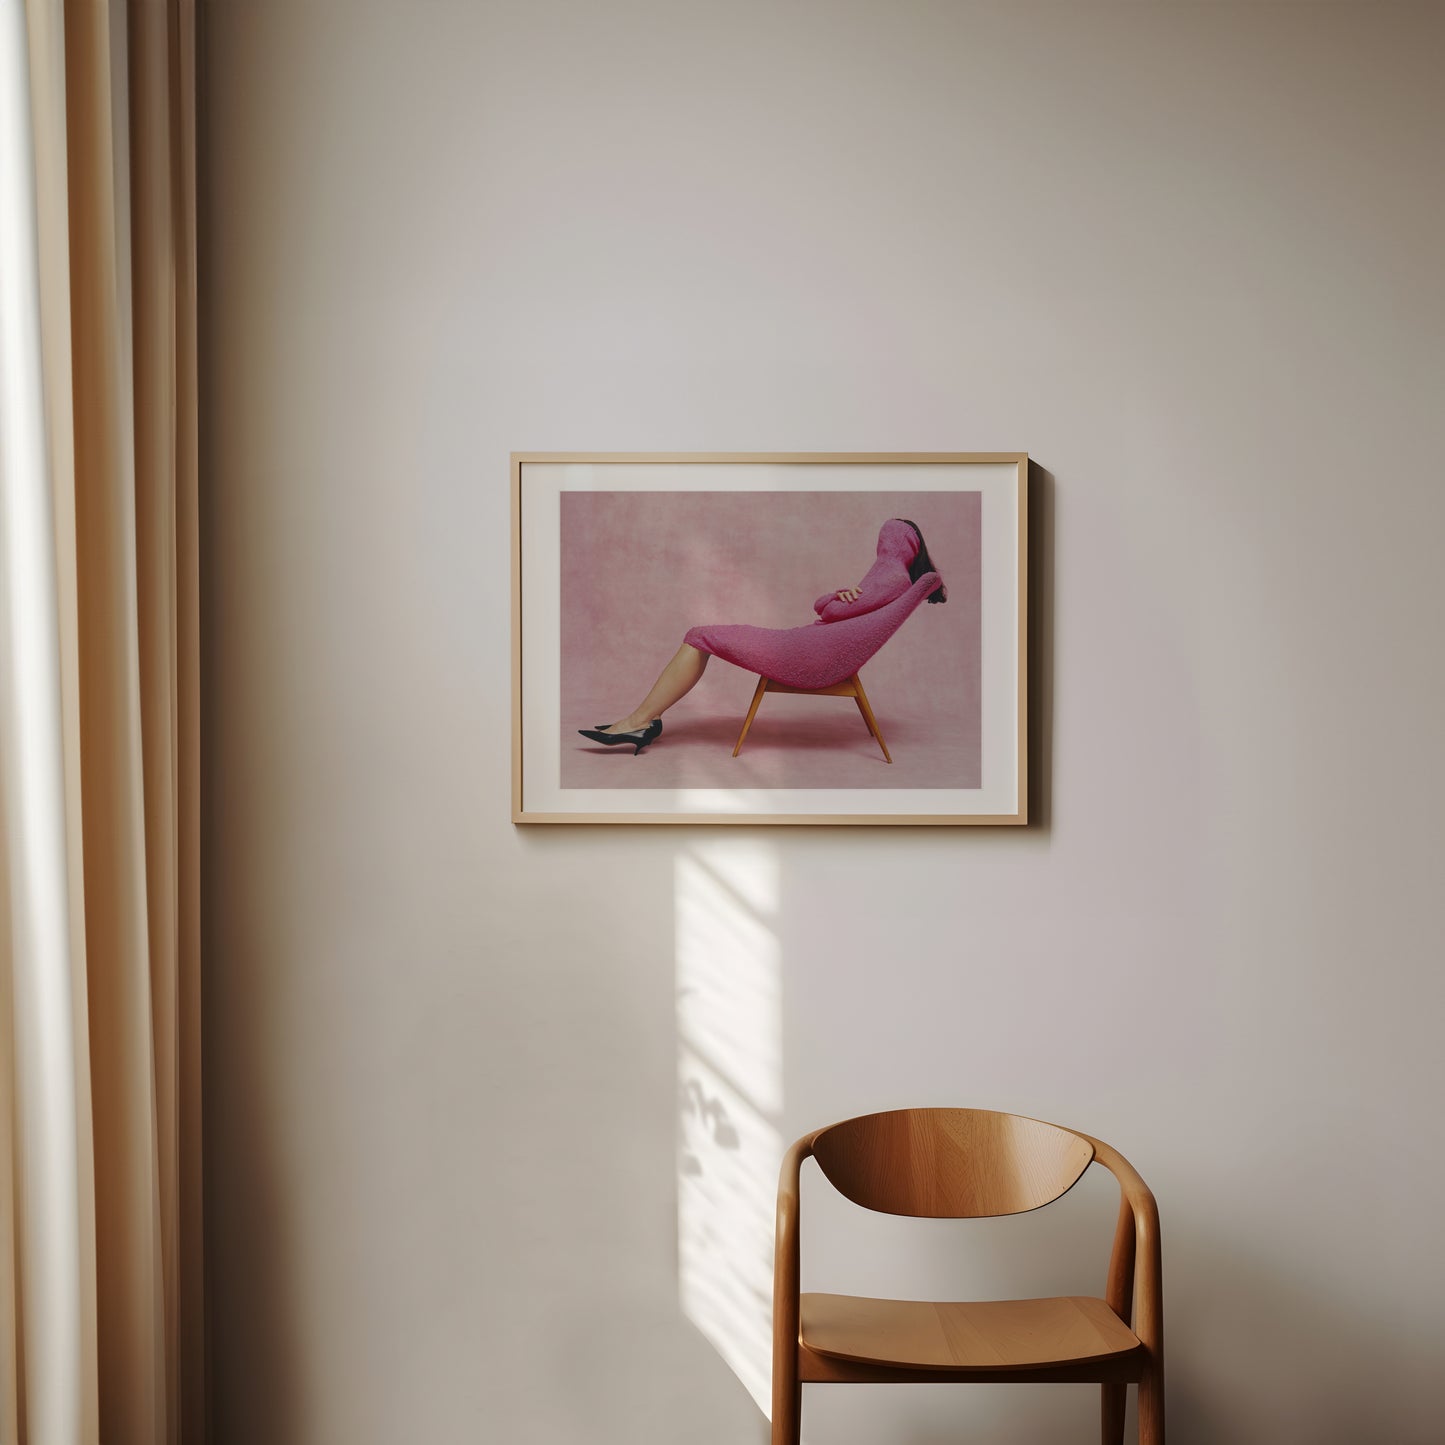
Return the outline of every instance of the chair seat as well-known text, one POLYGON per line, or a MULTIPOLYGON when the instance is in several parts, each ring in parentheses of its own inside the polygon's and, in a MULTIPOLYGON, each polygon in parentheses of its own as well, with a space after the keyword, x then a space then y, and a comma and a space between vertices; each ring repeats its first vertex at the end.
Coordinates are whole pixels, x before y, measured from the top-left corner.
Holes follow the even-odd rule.
POLYGON ((1142 1348, 1138 1339, 1102 1299, 1083 1297, 977 1302, 930 1302, 876 1299, 813 1293, 800 1297, 800 1342, 816 1354, 883 1367, 956 1372, 1028 1369, 1051 1365, 1077 1365, 1125 1356, 1142 1348))

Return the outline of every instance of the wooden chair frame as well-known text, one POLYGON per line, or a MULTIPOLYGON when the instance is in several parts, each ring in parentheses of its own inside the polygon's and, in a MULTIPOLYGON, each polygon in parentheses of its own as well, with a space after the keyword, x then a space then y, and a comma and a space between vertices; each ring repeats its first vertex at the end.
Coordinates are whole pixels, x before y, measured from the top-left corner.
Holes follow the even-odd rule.
POLYGON ((1155 1198, 1136 1170, 1112 1147, 1079 1131, 1065 1130, 1089 1146, 1095 1162, 1110 1170, 1119 1184, 1121 1200, 1108 1271, 1105 1302, 1138 1339, 1140 1348, 1122 1356, 1092 1362, 1005 1369, 910 1369, 852 1361, 811 1351, 800 1336, 800 1176, 802 1163, 814 1154, 815 1143, 830 1130, 820 1129, 796 1141, 786 1153, 781 1170, 777 1202, 773 1332, 772 1445, 799 1445, 803 1383, 1082 1382, 1101 1384, 1101 1445, 1123 1445, 1127 1386, 1136 1382, 1139 1391, 1138 1432, 1139 1445, 1165 1445, 1163 1325, 1160 1224, 1155 1198))
POLYGON ((887 763, 891 764, 891 757, 863 686, 860 674, 856 673, 841 682, 824 688, 805 688, 790 686, 760 675, 754 695, 732 755, 738 757, 759 709, 764 694, 769 692, 798 694, 814 696, 840 696, 854 699, 870 733, 878 743, 887 763))

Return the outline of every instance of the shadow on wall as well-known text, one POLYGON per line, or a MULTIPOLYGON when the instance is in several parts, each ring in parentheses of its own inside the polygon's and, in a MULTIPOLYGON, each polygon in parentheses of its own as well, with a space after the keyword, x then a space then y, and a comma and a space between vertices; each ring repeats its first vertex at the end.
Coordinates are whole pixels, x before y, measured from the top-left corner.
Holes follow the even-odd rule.
POLYGON ((205 910, 208 926, 203 1032, 207 1050, 204 1099, 206 1275, 208 1294, 208 1350, 211 1356, 209 1412, 217 1440, 235 1439, 243 1430, 275 1442, 294 1440, 304 1404, 296 1363, 305 1358, 304 1341, 297 1337, 298 1314, 292 1286, 294 1262, 285 1184, 277 1154, 272 1121, 284 1113, 267 1041, 270 1028, 266 989, 235 986, 226 968, 214 966, 217 958, 253 958, 263 953, 258 941, 247 940, 247 922, 235 928, 223 953, 215 907, 205 910), (265 1241, 265 1248, 237 1251, 234 1240, 265 1241), (232 1383, 262 1382, 259 1387, 231 1391, 232 1383))
POLYGON ((1054 475, 1030 460, 1028 470, 1028 568, 1029 588, 1028 647, 1028 774, 1031 830, 1047 829, 1051 821, 1053 737, 1054 571, 1055 512, 1053 503, 1054 475))

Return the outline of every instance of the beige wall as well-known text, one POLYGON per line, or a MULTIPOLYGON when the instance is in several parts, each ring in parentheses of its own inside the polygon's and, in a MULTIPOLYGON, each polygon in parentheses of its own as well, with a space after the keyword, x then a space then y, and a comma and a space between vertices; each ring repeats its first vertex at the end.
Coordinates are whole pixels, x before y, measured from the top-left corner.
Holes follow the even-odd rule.
MULTIPOLYGON (((1163 1202, 1176 1442, 1424 1445, 1439 1438, 1442 759, 1442 136, 1445 9, 1384 4, 1194 4, 350 3, 214 0, 206 8, 207 1077, 215 1382, 221 1441, 297 1445, 494 1441, 645 1445, 759 1441, 762 1421, 732 1369, 679 1312, 677 1235, 716 1227, 691 1303, 745 1374, 760 1329, 758 1228, 777 1139, 847 1113, 917 1101, 1006 1107, 1091 1129, 1133 1156, 1163 1202), (1028 449, 1043 469, 1043 823, 1025 833, 517 831, 508 820, 508 450, 513 449, 1028 449), (684 1115, 692 1172, 676 1168, 679 1073, 728 1116, 730 1135, 684 1115)), ((1102 1180, 1043 1215, 976 1228, 856 1220, 817 1197, 805 1271, 818 1287, 1098 1291, 1114 1205, 1102 1180)), ((810 1395, 817 1445, 1096 1440, 1088 1389, 810 1395)))

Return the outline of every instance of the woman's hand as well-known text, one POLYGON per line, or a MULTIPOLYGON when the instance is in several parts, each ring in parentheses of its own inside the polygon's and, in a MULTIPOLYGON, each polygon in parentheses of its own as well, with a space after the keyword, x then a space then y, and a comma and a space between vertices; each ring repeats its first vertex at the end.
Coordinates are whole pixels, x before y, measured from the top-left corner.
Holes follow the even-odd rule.
POLYGON ((856 587, 839 590, 835 595, 837 600, 846 603, 850 603, 856 601, 861 594, 861 588, 856 587))

